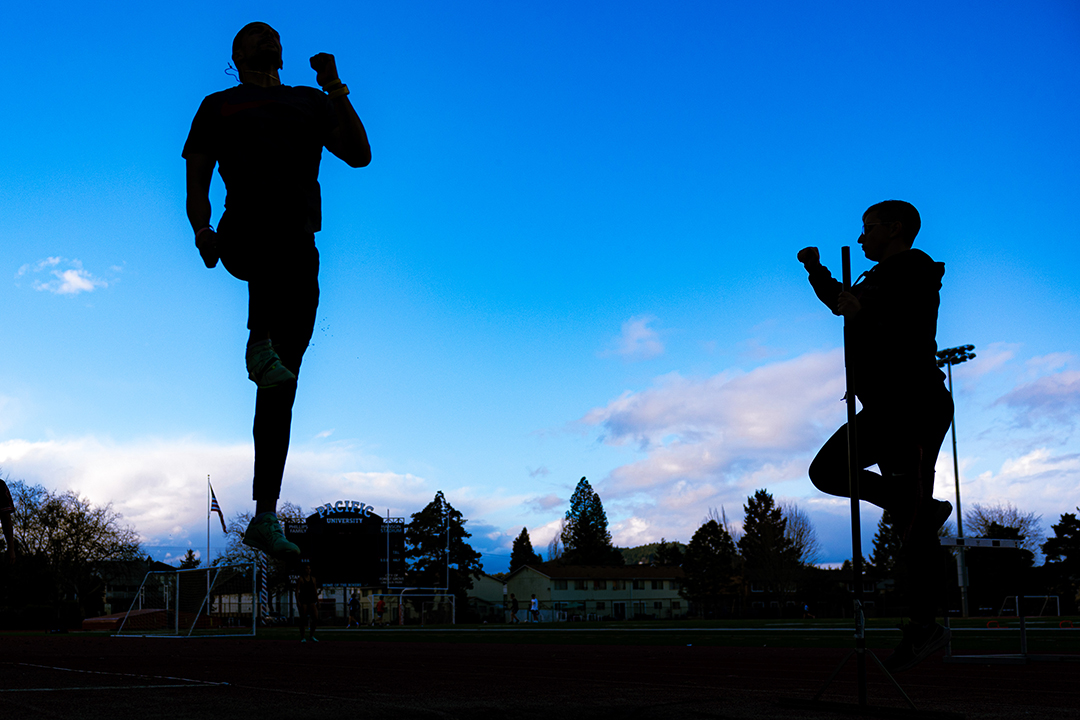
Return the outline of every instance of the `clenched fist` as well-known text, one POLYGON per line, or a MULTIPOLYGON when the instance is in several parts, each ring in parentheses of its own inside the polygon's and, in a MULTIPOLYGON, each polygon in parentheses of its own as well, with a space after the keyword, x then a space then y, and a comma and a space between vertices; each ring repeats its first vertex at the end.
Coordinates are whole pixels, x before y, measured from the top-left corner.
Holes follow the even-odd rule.
POLYGON ((320 87, 324 88, 338 81, 338 73, 334 56, 327 53, 319 53, 310 58, 310 66, 316 71, 317 75, 316 80, 320 87))

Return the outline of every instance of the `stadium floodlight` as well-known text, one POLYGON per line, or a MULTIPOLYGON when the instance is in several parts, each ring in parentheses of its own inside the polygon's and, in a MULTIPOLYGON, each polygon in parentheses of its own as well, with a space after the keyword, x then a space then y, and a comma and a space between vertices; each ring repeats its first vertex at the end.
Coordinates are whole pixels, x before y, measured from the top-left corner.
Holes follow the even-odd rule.
MULTIPOLYGON (((946 349, 937 352, 937 367, 947 367, 949 393, 954 405, 951 426, 954 472, 957 525, 957 538, 963 538, 961 501, 960 496, 960 484, 955 426, 955 404, 951 371, 953 365, 962 363, 975 358, 974 345, 967 345, 946 349)), ((968 581, 965 557, 965 546, 958 546, 957 559, 958 581, 961 594, 961 611, 962 617, 968 617, 968 581)))

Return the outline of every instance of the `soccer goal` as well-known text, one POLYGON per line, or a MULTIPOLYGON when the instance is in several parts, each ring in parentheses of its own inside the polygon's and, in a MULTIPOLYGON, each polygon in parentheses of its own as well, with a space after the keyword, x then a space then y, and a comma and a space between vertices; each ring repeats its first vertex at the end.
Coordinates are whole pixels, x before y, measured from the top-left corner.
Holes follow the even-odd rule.
POLYGON ((384 603, 384 624, 410 625, 456 624, 456 597, 450 593, 428 593, 424 594, 408 593, 376 593, 368 597, 372 610, 372 618, 376 618, 374 610, 380 598, 384 603))
POLYGON ((148 572, 117 632, 117 636, 201 637, 254 635, 259 606, 256 585, 256 567, 254 563, 179 570, 148 572))

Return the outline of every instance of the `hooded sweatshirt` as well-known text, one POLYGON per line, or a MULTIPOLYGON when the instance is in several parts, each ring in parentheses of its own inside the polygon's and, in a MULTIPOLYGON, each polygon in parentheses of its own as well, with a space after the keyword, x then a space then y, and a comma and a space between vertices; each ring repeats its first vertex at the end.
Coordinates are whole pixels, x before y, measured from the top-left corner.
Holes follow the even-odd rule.
MULTIPOLYGON (((861 303, 861 310, 848 321, 847 344, 848 359, 853 365, 854 392, 864 406, 915 400, 931 391, 944 380, 945 374, 937 367, 936 325, 944 263, 934 261, 925 253, 916 249, 909 249, 883 260, 861 276, 850 290, 861 303)), ((823 265, 810 270, 809 279, 819 299, 837 315, 837 298, 844 288, 823 265)))

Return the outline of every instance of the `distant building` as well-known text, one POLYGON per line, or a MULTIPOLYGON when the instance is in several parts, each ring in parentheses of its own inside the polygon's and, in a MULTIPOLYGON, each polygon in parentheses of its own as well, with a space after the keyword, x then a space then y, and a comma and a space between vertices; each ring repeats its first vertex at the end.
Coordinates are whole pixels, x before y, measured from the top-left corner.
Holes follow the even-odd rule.
POLYGON ((519 620, 527 622, 530 599, 534 593, 539 601, 541 620, 545 622, 585 620, 678 619, 687 617, 687 602, 679 593, 685 573, 678 567, 660 567, 641 565, 621 566, 561 566, 552 564, 524 565, 508 575, 505 582, 507 593, 506 620, 509 612, 509 595, 514 594, 520 603, 519 620))

